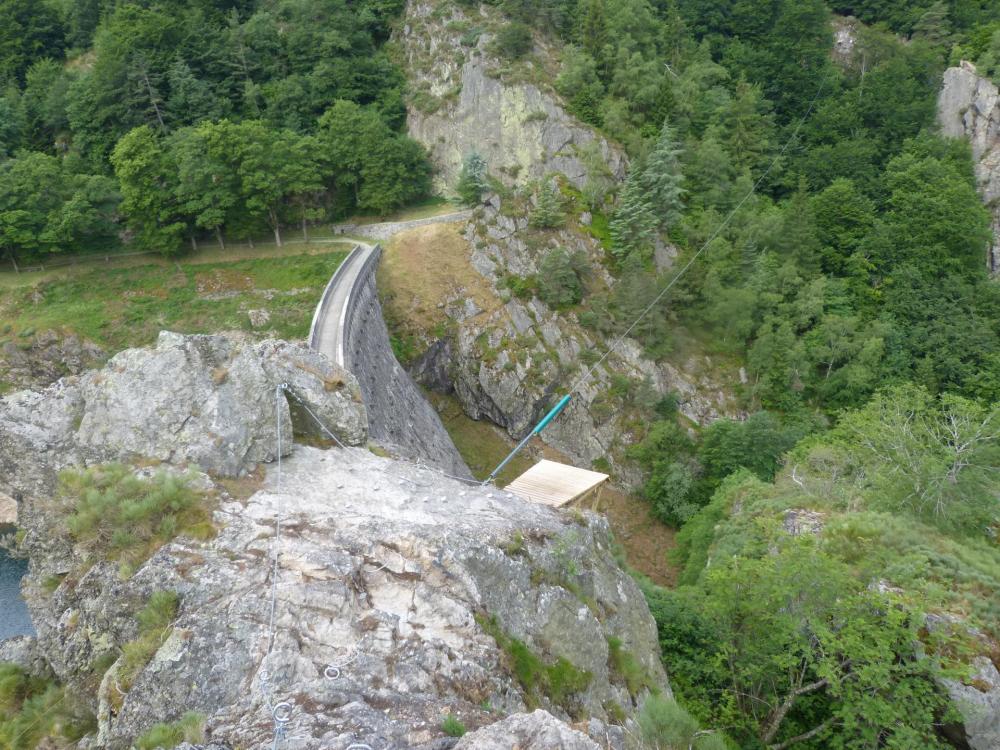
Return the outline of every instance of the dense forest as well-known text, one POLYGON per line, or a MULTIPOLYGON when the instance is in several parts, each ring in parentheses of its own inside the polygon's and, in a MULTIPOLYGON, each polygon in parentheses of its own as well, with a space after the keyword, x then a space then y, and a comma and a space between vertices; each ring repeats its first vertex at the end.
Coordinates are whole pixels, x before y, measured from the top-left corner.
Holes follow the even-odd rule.
POLYGON ((709 244, 640 333, 650 352, 669 351, 676 322, 703 332, 716 350, 737 353, 747 364, 751 402, 765 408, 741 422, 717 421, 693 440, 670 399, 634 456, 651 471, 645 494, 664 519, 683 526, 674 560, 684 566, 679 589, 648 594, 661 629, 666 664, 688 709, 742 747, 935 747, 944 744, 942 726, 955 719, 934 681, 955 664, 907 657, 918 640, 933 654, 970 646, 967 631, 929 633, 919 612, 929 607, 959 613, 996 635, 1000 572, 996 543, 1000 484, 990 468, 1000 464, 1000 289, 983 267, 990 222, 975 192, 969 147, 934 135, 935 100, 943 67, 964 57, 991 63, 999 40, 998 9, 984 3, 864 4, 831 8, 863 19, 852 59, 834 59, 828 11, 821 2, 630 4, 588 3, 561 81, 578 114, 615 135, 639 157, 610 223, 623 281, 609 299, 591 301, 592 322, 609 334, 622 329, 673 276, 651 280, 649 259, 656 232, 665 232, 688 256, 709 244), (789 537, 780 519, 795 518, 803 507, 819 514, 822 535, 789 537), (754 182, 759 191, 741 204, 754 182))
POLYGON ((0 6, 0 152, 7 158, 0 167, 0 242, 6 254, 21 258, 91 249, 109 250, 119 243, 124 222, 132 247, 172 253, 206 235, 222 243, 226 234, 240 239, 272 231, 279 242, 282 225, 301 224, 358 209, 382 213, 426 193, 429 168, 421 148, 400 133, 405 117, 403 76, 382 49, 400 1, 349 3, 339 0, 276 0, 272 2, 172 0, 154 2, 5 0, 0 6))
MULTIPOLYGON (((575 306, 581 323, 608 340, 623 332, 669 284, 669 292, 632 332, 652 358, 668 358, 683 341, 745 365, 747 417, 693 428, 670 395, 645 404, 651 419, 629 456, 647 472, 643 494, 659 517, 678 529, 676 589, 645 586, 678 702, 714 739, 731 748, 944 748, 955 715, 939 680, 968 678, 961 657, 985 650, 976 633, 999 639, 1000 563, 1000 285, 986 274, 991 217, 976 193, 970 146, 936 135, 935 101, 946 66, 974 60, 983 74, 1000 76, 1000 5, 987 0, 494 0, 505 21, 490 51, 512 60, 530 58, 541 28, 558 44, 560 74, 550 83, 573 114, 624 147, 632 163, 620 187, 598 173, 578 197, 602 227, 615 285, 588 294, 580 259, 553 253, 544 260, 541 294, 554 308, 575 306), (835 53, 832 21, 857 18, 852 51, 835 53), (679 249, 674 267, 657 274, 653 250, 665 241, 679 249), (932 629, 929 611, 962 616, 932 629), (787 534, 803 517, 818 533, 787 534)), ((15 260, 125 246, 173 254, 200 243, 274 235, 359 210, 381 214, 427 194, 431 169, 423 148, 405 136, 407 84, 389 38, 403 0, 0 0, 0 247, 15 260)), ((545 186, 535 200, 531 226, 544 229, 560 225, 563 195, 545 186)), ((489 188, 488 166, 472 154, 456 190, 472 204, 489 188)), ((661 748, 678 720, 664 717, 661 748)), ((639 385, 624 383, 624 397, 638 399, 639 385)), ((453 0, 468 11, 477 0, 453 0)))
MULTIPOLYGON (((988 2, 871 3, 583 0, 576 2, 504 2, 511 28, 555 28, 565 43, 556 87, 576 115, 626 146, 633 160, 629 178, 613 198, 598 177, 581 192, 590 209, 610 220, 607 241, 618 282, 611 292, 582 298, 579 320, 609 338, 623 331, 669 286, 670 290, 633 331, 653 357, 669 357, 682 330, 719 356, 732 355, 747 366, 747 419, 718 421, 694 433, 672 396, 650 404, 648 388, 622 383, 622 395, 654 406, 655 420, 631 455, 649 471, 644 495, 663 519, 682 528, 672 558, 682 569, 676 590, 646 589, 661 630, 664 660, 681 701, 696 718, 741 748, 944 747, 954 712, 937 683, 942 677, 965 678, 950 655, 991 649, 969 634, 977 627, 997 638, 1000 560, 996 545, 1000 505, 1000 286, 985 272, 990 218, 976 192, 969 146, 937 136, 934 109, 944 67, 967 58, 990 75, 1000 52, 1000 7, 988 2), (854 15, 854 48, 845 54, 833 51, 833 14, 854 15), (675 267, 657 275, 652 254, 663 238, 680 249, 675 267), (963 613, 965 626, 928 628, 924 612, 963 613), (815 533, 788 535, 802 517, 815 533), (933 658, 914 659, 917 642, 933 658)), ((583 286, 570 258, 552 253, 546 283, 563 287, 549 295, 552 304, 579 303, 583 286)), ((498 38, 499 52, 513 58, 529 54, 510 30, 498 38)), ((535 198, 537 215, 546 203, 544 187, 535 198)))

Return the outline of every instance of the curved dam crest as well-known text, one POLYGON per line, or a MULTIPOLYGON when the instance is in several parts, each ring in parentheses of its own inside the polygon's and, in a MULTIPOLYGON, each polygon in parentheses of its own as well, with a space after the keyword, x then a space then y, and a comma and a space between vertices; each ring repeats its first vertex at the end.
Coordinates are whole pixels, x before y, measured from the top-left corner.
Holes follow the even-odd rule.
POLYGON ((398 451, 405 458, 428 463, 443 471, 464 478, 471 478, 471 473, 453 443, 437 413, 394 355, 378 298, 375 277, 382 250, 381 246, 359 243, 332 276, 317 307, 310 332, 309 345, 357 376, 368 414, 370 435, 376 441, 398 451))

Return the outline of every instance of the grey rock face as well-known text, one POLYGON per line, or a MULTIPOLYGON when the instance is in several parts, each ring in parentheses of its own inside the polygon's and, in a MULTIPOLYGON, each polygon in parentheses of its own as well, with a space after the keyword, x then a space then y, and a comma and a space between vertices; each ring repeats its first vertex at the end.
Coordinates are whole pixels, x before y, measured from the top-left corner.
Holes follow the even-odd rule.
MULTIPOLYGON (((354 377, 303 345, 267 341, 255 344, 227 336, 186 336, 163 331, 154 348, 125 350, 112 358, 104 368, 61 380, 40 391, 23 391, 0 398, 0 488, 12 495, 51 492, 56 472, 67 466, 134 456, 177 464, 193 464, 219 475, 236 476, 260 462, 275 459, 274 437, 279 421, 287 435, 292 433, 291 416, 286 398, 275 389, 282 382, 326 421, 329 428, 349 445, 363 443, 367 436, 366 418, 354 377)), ((312 424, 303 419, 297 421, 307 430, 312 424)))
POLYGON ((12 663, 29 673, 34 675, 49 676, 51 672, 44 652, 40 649, 37 639, 32 636, 14 636, 0 641, 0 663, 12 663))
POLYGON ((972 750, 994 750, 1000 747, 1000 673, 989 658, 980 656, 973 660, 974 673, 969 685, 950 680, 943 681, 952 700, 963 716, 965 737, 972 750))
POLYGON ((82 340, 75 336, 62 336, 52 331, 45 331, 28 338, 5 342, 0 347, 0 381, 17 389, 43 387, 64 376, 79 374, 104 362, 106 358, 105 353, 93 343, 82 340))
POLYGON ((340 422, 343 436, 364 423, 351 377, 305 347, 279 342, 248 344, 228 337, 184 337, 165 333, 155 349, 125 351, 100 372, 0 401, 5 484, 18 489, 29 571, 24 588, 38 640, 5 644, 0 653, 39 672, 51 670, 73 693, 90 699, 100 727, 80 748, 126 748, 154 723, 174 721, 190 710, 207 716, 208 748, 266 748, 274 740, 273 706, 288 704, 284 735, 297 749, 344 748, 358 742, 381 748, 445 748, 455 744, 439 730, 443 715, 453 713, 473 730, 540 703, 548 712, 509 722, 494 736, 524 738, 525 747, 590 747, 555 719, 584 718, 618 738, 608 715, 633 714, 645 693, 633 695, 609 664, 608 638, 616 637, 646 671, 648 683, 670 694, 659 656, 655 624, 635 583, 613 561, 610 533, 603 518, 566 515, 493 489, 457 483, 428 468, 377 457, 361 448, 322 450, 284 444, 281 469, 272 465, 261 488, 245 500, 234 499, 221 481, 203 472, 192 477, 199 490, 217 495, 216 537, 203 541, 181 536, 158 550, 127 579, 115 563, 93 560, 65 534, 65 506, 51 499, 51 482, 37 482, 39 463, 16 458, 46 444, 65 447, 66 455, 45 454, 48 472, 70 462, 140 459, 139 448, 180 463, 238 471, 233 455, 275 457, 277 428, 290 433, 292 417, 284 400, 271 401, 278 383, 287 383, 312 409, 340 422), (177 617, 130 685, 122 680, 123 658, 95 673, 139 634, 136 616, 154 591, 177 591, 180 603, 177 617), (545 664, 566 658, 579 671, 578 687, 559 701, 517 682, 509 670, 511 638, 521 642, 545 664), (146 402, 131 415, 116 415, 130 393, 146 402), (142 420, 160 420, 161 442, 142 420), (188 416, 177 416, 175 403, 188 404, 188 416), (195 429, 225 436, 220 442, 195 429))
POLYGON ((622 180, 628 163, 623 151, 564 111, 556 94, 529 83, 504 83, 489 74, 495 62, 488 59, 488 35, 483 35, 474 48, 462 47, 461 34, 449 31, 448 22, 463 19, 463 11, 455 9, 451 18, 437 18, 433 3, 411 0, 407 6, 407 23, 399 39, 408 61, 409 77, 432 96, 439 97, 444 105, 432 113, 410 106, 408 112, 408 133, 428 149, 438 171, 435 180, 438 190, 453 192, 464 159, 473 150, 485 158, 490 173, 509 185, 522 184, 558 171, 580 189, 586 183, 587 171, 578 151, 586 147, 596 148, 613 176, 622 180), (455 60, 459 51, 464 62, 455 60))
POLYGON ((993 218, 993 241, 987 255, 987 267, 992 274, 1000 273, 1000 96, 996 85, 979 75, 971 63, 963 61, 960 66, 946 69, 937 107, 938 124, 943 135, 955 138, 966 137, 972 146, 978 188, 984 202, 990 207, 993 218))
MULTIPOLYGON (((606 717, 612 702, 631 714, 639 700, 609 668, 607 639, 614 634, 645 668, 652 683, 669 692, 659 659, 655 627, 639 589, 613 562, 607 523, 594 516, 574 520, 493 489, 469 488, 424 468, 377 457, 363 449, 324 450, 297 447, 280 472, 269 471, 264 487, 245 502, 225 501, 215 517, 221 532, 210 542, 179 539, 159 551, 127 581, 120 580, 115 565, 97 564, 73 585, 63 584, 51 595, 42 595, 32 583, 27 588, 41 648, 59 677, 74 686, 96 658, 135 636, 134 614, 153 590, 177 590, 181 609, 170 635, 123 696, 117 692, 116 664, 106 674, 98 698, 100 734, 94 747, 120 748, 155 722, 175 720, 187 710, 206 714, 211 740, 235 747, 268 747, 274 733, 267 702, 289 702, 292 719, 286 730, 300 748, 345 748, 354 741, 377 747, 421 747, 439 738, 442 714, 452 712, 472 729, 496 721, 495 711, 523 711, 529 699, 507 670, 507 657, 482 627, 487 618, 549 663, 562 656, 590 675, 583 690, 560 705, 536 695, 553 715, 606 717), (276 593, 274 645, 270 651, 269 613, 272 584, 276 593), (277 543, 272 536, 279 516, 283 531, 277 543), (278 554, 277 579, 273 579, 272 554, 278 554)), ((544 713, 504 728, 496 736, 524 737, 528 747, 592 747, 544 713)))
MULTIPOLYGON (((521 439, 562 393, 578 380, 586 368, 583 352, 602 354, 609 343, 581 325, 575 315, 556 313, 537 298, 526 300, 510 297, 501 305, 503 279, 510 274, 522 276, 537 274, 540 251, 523 240, 528 218, 505 216, 498 196, 492 196, 467 226, 464 234, 470 248, 470 264, 489 281, 497 297, 496 307, 467 318, 461 310, 444 307, 454 323, 454 338, 432 344, 414 370, 415 377, 426 386, 445 392, 454 391, 468 416, 488 419, 506 430, 512 438, 521 439)), ((633 440, 624 415, 627 406, 608 396, 615 375, 646 383, 652 395, 674 392, 679 396, 681 413, 697 423, 704 423, 736 412, 731 394, 739 381, 738 373, 702 357, 676 363, 650 361, 639 344, 629 338, 618 345, 613 355, 596 368, 558 419, 542 435, 543 440, 586 468, 599 459, 610 460, 618 480, 635 485, 643 480, 633 467, 615 456, 633 440)), ((596 241, 567 229, 552 233, 551 244, 586 256, 602 284, 611 287, 616 281, 602 269, 603 249, 596 241)))
POLYGON ((546 712, 540 709, 530 714, 516 714, 463 737, 455 747, 455 750, 511 750, 515 748, 555 750, 600 750, 600 746, 586 735, 570 728, 546 712))

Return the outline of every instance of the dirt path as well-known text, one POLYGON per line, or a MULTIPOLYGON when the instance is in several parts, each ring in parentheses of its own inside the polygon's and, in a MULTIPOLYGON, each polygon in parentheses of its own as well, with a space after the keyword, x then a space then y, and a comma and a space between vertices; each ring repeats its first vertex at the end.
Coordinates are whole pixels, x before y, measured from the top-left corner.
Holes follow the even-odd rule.
MULTIPOLYGON (((288 239, 280 248, 272 241, 254 243, 253 247, 246 243, 229 243, 223 249, 214 244, 202 244, 198 250, 173 258, 165 257, 157 253, 115 254, 74 257, 70 263, 65 263, 65 259, 54 257, 49 264, 42 263, 45 269, 17 272, 10 266, 0 269, 0 289, 31 286, 44 281, 71 278, 78 274, 102 268, 125 268, 146 265, 169 266, 180 260, 187 264, 200 264, 308 254, 315 255, 344 250, 344 245, 353 245, 352 238, 384 240, 403 230, 413 227, 467 219, 471 214, 470 210, 452 211, 396 221, 344 223, 314 230, 308 242, 302 239, 300 231, 288 230, 284 233, 288 239)), ((421 214, 429 209, 419 209, 421 214)))
POLYGON ((421 218, 403 221, 384 222, 364 224, 347 223, 334 225, 333 229, 335 233, 362 237, 379 241, 388 240, 396 234, 406 230, 428 225, 464 221, 471 218, 473 211, 465 210, 421 218))

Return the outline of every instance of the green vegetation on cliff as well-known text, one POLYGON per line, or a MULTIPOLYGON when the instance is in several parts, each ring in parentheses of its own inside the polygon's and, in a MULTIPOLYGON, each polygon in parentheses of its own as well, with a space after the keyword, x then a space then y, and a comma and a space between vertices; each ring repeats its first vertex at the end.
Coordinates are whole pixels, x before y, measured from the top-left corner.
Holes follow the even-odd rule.
POLYGON ((96 729, 96 718, 88 713, 78 696, 73 696, 53 681, 32 676, 14 664, 0 663, 0 745, 9 750, 31 750, 44 744, 48 747, 67 747, 96 729))
MULTIPOLYGON (((696 718, 742 748, 945 747, 944 728, 958 719, 941 680, 966 680, 969 655, 989 652, 1000 621, 996 536, 1000 521, 1000 286, 985 273, 991 218, 977 193, 969 145, 936 135, 935 102, 943 69, 961 56, 993 58, 1000 11, 989 3, 825 3, 820 0, 561 3, 500 3, 512 22, 551 28, 563 43, 555 86, 575 114, 624 145, 632 158, 630 175, 616 196, 594 200, 588 209, 610 217, 610 270, 619 277, 613 290, 588 294, 579 320, 605 337, 623 332, 690 260, 690 269, 632 333, 654 358, 669 356, 678 328, 692 333, 709 351, 745 362, 744 420, 721 420, 693 432, 672 398, 662 399, 632 456, 648 472, 645 493, 659 517, 681 526, 675 563, 683 567, 678 590, 647 589, 661 629, 664 660, 680 700, 696 718), (854 14, 867 24, 849 25, 853 47, 833 51, 832 12, 854 14), (657 244, 668 242, 680 251, 672 269, 658 273, 653 261, 657 244)), ((538 280, 513 278, 506 283, 514 293, 538 294, 538 280)), ((552 308, 574 298, 550 293, 552 308)))

